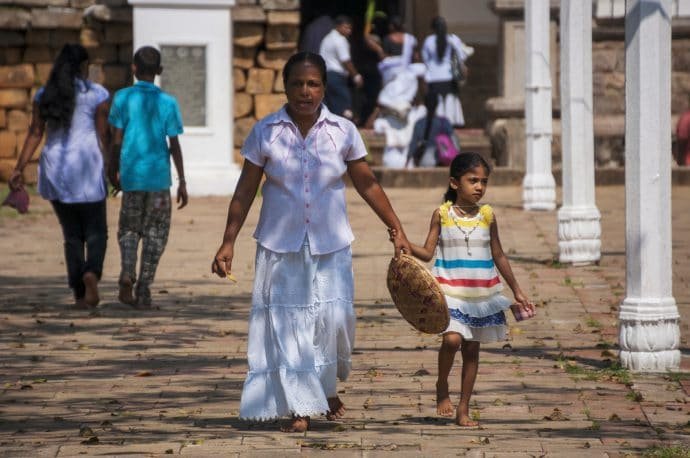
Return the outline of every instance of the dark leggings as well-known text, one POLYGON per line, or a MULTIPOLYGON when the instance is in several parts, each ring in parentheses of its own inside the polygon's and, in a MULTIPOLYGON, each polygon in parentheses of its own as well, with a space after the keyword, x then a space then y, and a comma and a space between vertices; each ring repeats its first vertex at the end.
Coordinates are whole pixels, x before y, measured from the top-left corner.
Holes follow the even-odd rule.
POLYGON ((81 203, 65 203, 58 201, 51 201, 63 231, 65 259, 67 268, 69 287, 73 289, 75 298, 80 299, 84 297, 85 287, 82 278, 86 272, 93 272, 99 279, 101 278, 107 242, 107 228, 105 199, 97 202, 81 203))
POLYGON ((327 87, 324 101, 329 110, 336 115, 343 116, 346 110, 352 110, 352 96, 351 94, 347 76, 339 73, 330 71, 331 72, 327 72, 327 87))

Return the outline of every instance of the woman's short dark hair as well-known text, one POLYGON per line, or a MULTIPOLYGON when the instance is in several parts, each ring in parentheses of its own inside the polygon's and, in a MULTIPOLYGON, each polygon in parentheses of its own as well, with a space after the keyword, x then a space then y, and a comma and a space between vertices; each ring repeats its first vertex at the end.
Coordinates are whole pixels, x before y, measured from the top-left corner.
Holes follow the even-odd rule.
POLYGON ((76 101, 75 79, 82 79, 81 70, 81 65, 90 59, 86 50, 81 44, 65 44, 56 58, 40 99, 38 108, 40 117, 45 121, 49 129, 70 127, 76 101))
POLYGON ((336 26, 339 26, 345 24, 351 25, 353 24, 352 20, 349 16, 340 14, 342 15, 337 15, 334 20, 336 26))
POLYGON ((133 62, 136 67, 138 72, 142 75, 153 76, 157 74, 161 65, 161 54, 157 49, 151 46, 143 46, 136 51, 133 58, 133 62))
MULTIPOLYGON (((490 166, 481 154, 473 152, 463 152, 456 156, 451 163, 450 168, 450 177, 458 179, 471 170, 478 166, 482 166, 485 170, 488 176, 490 174, 491 170, 490 166)), ((457 198, 457 191, 449 186, 444 196, 444 201, 449 201, 454 202, 457 198)))
POLYGON ((327 80, 326 73, 326 65, 324 59, 318 54, 312 53, 307 51, 303 51, 292 55, 288 60, 283 68, 282 75, 284 86, 287 87, 287 82, 294 66, 300 63, 308 63, 316 66, 321 76, 322 82, 325 86, 327 80))

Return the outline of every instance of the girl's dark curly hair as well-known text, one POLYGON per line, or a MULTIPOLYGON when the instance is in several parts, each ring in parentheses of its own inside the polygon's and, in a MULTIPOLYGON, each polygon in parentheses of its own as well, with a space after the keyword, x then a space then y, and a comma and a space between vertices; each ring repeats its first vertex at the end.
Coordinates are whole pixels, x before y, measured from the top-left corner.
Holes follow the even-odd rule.
MULTIPOLYGON (((457 155, 453 160, 450 166, 450 177, 454 178, 458 180, 464 175, 476 167, 481 165, 485 170, 488 177, 491 171, 490 165, 480 154, 473 152, 464 152, 457 155)), ((450 201, 455 202, 457 198, 457 191, 449 186, 444 196, 444 202, 450 201)))
POLYGON ((86 49, 78 44, 65 44, 56 59, 39 102, 39 115, 46 123, 49 129, 64 128, 69 128, 71 123, 76 101, 75 92, 75 79, 82 79, 80 70, 82 63, 89 59, 86 49))

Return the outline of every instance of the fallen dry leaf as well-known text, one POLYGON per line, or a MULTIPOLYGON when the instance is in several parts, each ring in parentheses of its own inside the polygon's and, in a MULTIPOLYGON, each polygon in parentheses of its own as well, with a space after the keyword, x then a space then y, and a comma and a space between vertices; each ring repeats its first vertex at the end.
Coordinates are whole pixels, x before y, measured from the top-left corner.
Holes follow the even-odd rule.
POLYGON ((558 408, 554 408, 553 412, 551 414, 544 417, 545 420, 556 421, 569 421, 569 418, 564 415, 558 408))

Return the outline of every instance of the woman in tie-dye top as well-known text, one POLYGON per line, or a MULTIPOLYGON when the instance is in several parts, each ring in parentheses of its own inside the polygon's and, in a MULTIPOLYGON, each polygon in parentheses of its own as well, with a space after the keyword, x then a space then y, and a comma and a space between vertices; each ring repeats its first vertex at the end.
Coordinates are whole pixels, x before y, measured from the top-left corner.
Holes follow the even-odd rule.
POLYGON ((526 315, 533 312, 534 307, 521 290, 513 274, 508 260, 501 247, 496 219, 491 206, 478 204, 486 190, 490 168, 484 159, 477 153, 461 153, 451 163, 449 188, 444 197, 445 203, 435 210, 432 217, 429 232, 424 246, 411 245, 413 255, 427 262, 434 258, 433 273, 439 282, 446 297, 451 317, 450 325, 443 334, 443 339, 438 358, 439 367, 437 385, 437 410, 440 415, 452 416, 453 410, 448 391, 448 378, 457 350, 461 351, 463 362, 460 400, 455 412, 457 424, 461 426, 474 426, 478 424, 469 417, 469 403, 477 373, 480 342, 490 342, 504 339, 506 334, 506 322, 504 310, 511 308, 526 315), (497 269, 512 290, 516 302, 512 306, 510 300, 501 294, 503 286, 498 276, 497 269))

